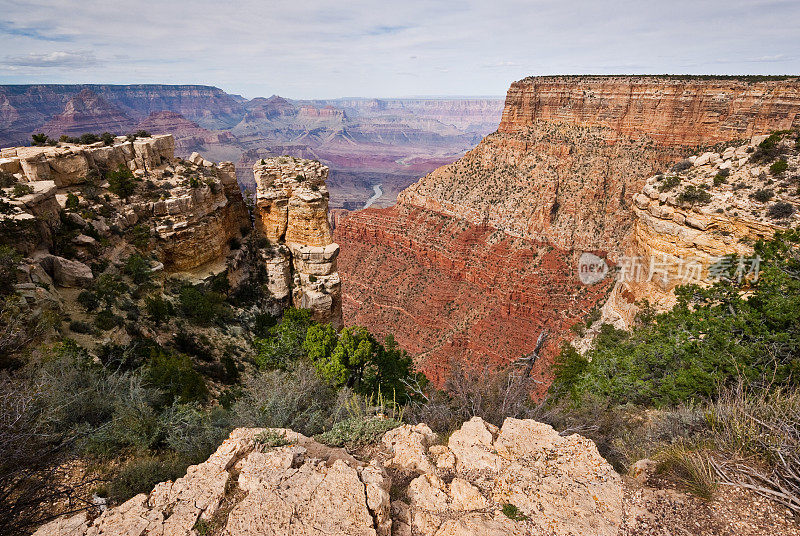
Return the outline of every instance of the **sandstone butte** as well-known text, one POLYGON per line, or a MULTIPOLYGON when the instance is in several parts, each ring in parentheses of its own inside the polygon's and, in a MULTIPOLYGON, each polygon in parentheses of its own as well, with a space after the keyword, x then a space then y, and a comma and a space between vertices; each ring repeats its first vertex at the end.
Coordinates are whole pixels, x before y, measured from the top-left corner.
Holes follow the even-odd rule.
POLYGON ((236 429, 207 461, 188 468, 185 477, 157 484, 151 493, 139 495, 98 515, 85 512, 57 519, 39 528, 34 536, 167 536, 212 533, 230 536, 265 535, 420 536, 584 535, 615 536, 623 522, 623 480, 601 456, 593 442, 576 434, 563 437, 548 425, 530 420, 506 419, 500 429, 476 417, 465 423, 443 445, 426 424, 404 425, 386 433, 370 458, 362 462, 341 449, 328 447, 288 429, 270 429, 270 436, 281 435, 287 444, 275 447, 263 441, 265 429, 236 429), (513 519, 502 512, 504 504, 518 507, 513 519))
POLYGON ((70 211, 71 223, 107 238, 113 233, 143 232, 160 264, 152 270, 164 269, 173 276, 195 282, 225 273, 233 289, 246 280, 261 266, 265 268, 276 314, 289 305, 311 309, 316 320, 342 326, 340 285, 336 258, 340 247, 332 242, 328 215, 327 168, 316 162, 291 158, 262 161, 254 167, 260 184, 256 197, 256 233, 267 239, 258 247, 255 261, 238 244, 251 227, 250 216, 239 187, 233 162, 212 163, 194 152, 188 160, 174 158, 174 138, 168 134, 130 140, 120 136, 107 146, 100 142, 89 145, 61 144, 56 147, 19 147, 0 150, 0 172, 11 174, 31 191, 17 196, 10 187, 0 190, 0 196, 9 207, 0 218, 21 231, 18 246, 27 256, 29 283, 22 283, 31 293, 43 292, 41 282, 49 278, 59 287, 90 285, 93 275, 88 265, 96 239, 82 234, 73 240, 78 259, 66 259, 49 253, 53 244, 53 232, 61 225, 59 211, 65 207, 70 195, 81 197, 85 212, 94 214, 89 221, 70 211), (109 196, 115 210, 105 214, 100 203, 95 205, 85 192, 88 181, 98 191, 109 188, 99 170, 114 171, 121 167, 131 171, 136 178, 144 181, 144 187, 127 199, 109 196))
MULTIPOLYGON (((551 359, 572 325, 603 304, 613 291, 616 305, 605 310, 622 325, 633 313, 630 301, 646 297, 667 306, 670 299, 651 285, 616 289, 611 277, 589 287, 579 283, 577 272, 578 259, 583 252, 595 253, 613 266, 624 253, 671 252, 666 240, 648 247, 648 223, 637 223, 648 209, 640 196, 648 179, 705 146, 721 160, 710 166, 709 174, 724 162, 711 146, 738 140, 744 146, 753 136, 800 126, 800 82, 796 78, 756 80, 725 78, 593 76, 529 77, 510 86, 500 127, 458 161, 433 171, 402 192, 395 207, 338 215, 334 238, 342 247, 343 305, 345 322, 361 324, 378 333, 391 330, 401 345, 420 356, 421 368, 435 381, 442 381, 453 359, 475 364, 505 364, 532 351, 542 330, 551 334, 532 374, 546 388, 551 359)), ((753 236, 763 235, 776 225, 744 222, 749 218, 743 211, 737 216, 701 216, 683 245, 693 250, 716 231, 730 227, 759 229, 753 236)), ((736 253, 728 240, 706 250, 736 253)))

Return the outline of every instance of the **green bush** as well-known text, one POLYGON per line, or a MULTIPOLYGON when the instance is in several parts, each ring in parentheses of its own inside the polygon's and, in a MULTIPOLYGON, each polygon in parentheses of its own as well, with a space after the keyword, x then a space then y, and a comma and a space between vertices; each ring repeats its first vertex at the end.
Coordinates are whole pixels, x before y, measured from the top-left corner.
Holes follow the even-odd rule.
POLYGON ((647 406, 662 406, 690 401, 715 399, 720 389, 742 380, 772 388, 797 384, 800 371, 800 280, 794 274, 800 273, 800 262, 793 253, 800 244, 800 231, 777 233, 772 241, 755 243, 755 252, 761 259, 757 281, 739 278, 736 273, 738 263, 736 258, 727 258, 723 264, 725 276, 708 289, 692 285, 676 288, 677 303, 671 311, 659 315, 628 333, 604 324, 588 353, 583 357, 569 347, 562 351, 555 370, 556 378, 550 391, 555 398, 567 396, 577 401, 589 394, 616 404, 632 403, 647 406))
POLYGON ((148 246, 150 239, 150 230, 148 226, 144 224, 138 224, 129 229, 127 234, 130 243, 140 250, 144 250, 148 246))
POLYGON ((710 203, 712 198, 709 192, 702 188, 698 188, 693 185, 688 185, 683 192, 678 195, 677 199, 679 203, 687 203, 691 205, 700 204, 702 205, 710 203))
POLYGON ((347 327, 339 333, 330 325, 314 325, 308 328, 303 348, 311 360, 320 376, 331 385, 336 387, 347 386, 359 393, 368 394, 382 394, 404 401, 407 395, 405 382, 414 378, 413 362, 410 356, 398 346, 390 335, 383 346, 363 327, 347 327))
POLYGON ((345 447, 351 451, 376 442, 388 431, 402 425, 400 421, 388 418, 370 417, 372 418, 354 417, 336 423, 333 428, 315 437, 317 441, 334 447, 345 447))
POLYGON ((309 328, 314 324, 311 318, 311 311, 303 309, 290 308, 285 311, 280 323, 268 329, 270 336, 264 339, 258 339, 254 340, 257 351, 256 362, 261 369, 287 368, 305 353, 303 346, 309 328))
POLYGON ((772 175, 776 175, 780 174, 784 172, 788 169, 788 164, 785 159, 781 159, 776 161, 770 166, 769 170, 772 175))
POLYGON ((755 151, 751 156, 751 160, 755 162, 763 161, 771 161, 785 151, 781 144, 783 134, 778 132, 773 133, 758 145, 755 151))
POLYGON ((160 294, 155 296, 149 296, 145 298, 145 311, 148 317, 158 326, 160 325, 174 315, 174 309, 169 301, 165 300, 160 294))
POLYGON ((76 333, 88 334, 93 332, 93 328, 89 323, 81 321, 71 321, 69 325, 70 330, 76 333))
POLYGON ((13 185, 12 193, 12 197, 20 197, 31 194, 34 190, 30 185, 23 183, 18 182, 13 185))
POLYGON ((239 426, 274 428, 288 428, 308 436, 320 433, 332 426, 345 412, 345 401, 348 391, 339 392, 321 381, 313 368, 302 362, 298 362, 284 370, 271 370, 254 374, 246 378, 241 393, 232 405, 231 412, 234 423, 239 426))
POLYGON ((18 265, 23 256, 17 252, 14 248, 4 245, 0 245, 0 296, 6 296, 12 294, 15 289, 14 285, 16 284, 17 280, 18 265))
POLYGON ((121 198, 126 199, 130 197, 135 192, 138 185, 138 182, 133 173, 128 168, 121 164, 116 171, 110 171, 106 174, 106 178, 109 184, 109 190, 121 198))
POLYGON ((771 189, 759 189, 750 196, 758 202, 764 203, 768 201, 774 197, 774 191, 771 189))
POLYGON ((130 277, 133 282, 140 285, 149 281, 151 276, 150 264, 147 259, 138 253, 134 253, 127 258, 123 267, 123 272, 130 277))
POLYGON ((110 489, 110 499, 119 504, 141 493, 149 493, 153 488, 158 483, 183 477, 190 463, 179 456, 172 454, 158 456, 147 456, 134 459, 124 466, 119 473, 113 480, 110 489))
POLYGON ((95 325, 100 329, 104 331, 108 331, 122 326, 124 322, 124 319, 108 310, 103 310, 98 312, 95 318, 95 325))
POLYGON ((92 312, 96 310, 100 305, 100 300, 95 292, 88 290, 82 290, 78 295, 76 299, 79 304, 84 308, 86 312, 92 312))
POLYGON ((266 448, 272 448, 284 446, 290 443, 285 434, 276 430, 268 429, 255 436, 255 442, 259 445, 266 448))
POLYGON ((794 206, 792 204, 785 202, 779 202, 770 206, 768 210, 768 216, 773 219, 785 219, 790 217, 794 214, 795 210, 794 206))
POLYGON ((198 286, 187 285, 181 288, 179 295, 179 300, 182 313, 193 322, 202 325, 208 325, 212 323, 222 314, 223 310, 222 306, 224 301, 224 297, 218 293, 204 290, 198 286))
POLYGON ((663 193, 664 192, 672 190, 673 188, 677 186, 681 183, 681 179, 676 176, 669 176, 665 178, 659 187, 659 191, 663 193))
POLYGON ((68 192, 65 207, 70 210, 77 210, 79 207, 79 199, 77 195, 71 192, 68 192))
POLYGON ((208 391, 205 382, 200 374, 194 370, 191 360, 185 355, 177 355, 160 352, 151 357, 144 374, 148 384, 164 392, 169 403, 176 400, 182 403, 204 401, 208 395, 208 391))

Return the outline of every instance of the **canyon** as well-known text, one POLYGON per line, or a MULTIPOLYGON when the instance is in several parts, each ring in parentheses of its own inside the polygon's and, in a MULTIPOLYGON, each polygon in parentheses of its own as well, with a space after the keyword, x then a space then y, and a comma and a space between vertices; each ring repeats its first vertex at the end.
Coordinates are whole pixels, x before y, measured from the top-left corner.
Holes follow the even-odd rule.
MULTIPOLYGON (((62 289, 90 287, 98 273, 110 265, 121 265, 122 253, 143 251, 146 273, 163 273, 176 280, 203 287, 221 277, 232 292, 257 283, 262 272, 268 293, 266 309, 277 315, 291 305, 311 310, 315 320, 342 327, 340 282, 335 263, 339 248, 332 240, 328 217, 327 168, 319 163, 286 157, 258 163, 254 172, 259 184, 254 218, 257 241, 250 240, 253 225, 232 162, 212 162, 195 152, 187 159, 174 157, 175 141, 171 134, 119 138, 87 145, 63 143, 53 147, 19 147, 0 150, 0 171, 5 187, 0 189, 2 245, 10 245, 26 256, 27 276, 17 287, 23 291, 34 291, 26 296, 36 308, 44 301, 61 304, 76 297, 62 289)), ((79 309, 73 304, 67 304, 64 310, 79 309)))
MULTIPOLYGON (((546 387, 552 361, 562 341, 572 338, 568 329, 584 320, 590 311, 601 308, 615 288, 611 277, 583 286, 576 271, 581 253, 593 253, 614 269, 632 239, 638 215, 634 200, 651 178, 687 156, 717 145, 800 126, 800 82, 795 78, 753 79, 730 77, 530 77, 510 86, 500 126, 463 157, 428 174, 399 194, 397 206, 338 215, 334 238, 343 247, 338 266, 342 274, 345 323, 358 323, 378 332, 392 331, 400 344, 420 356, 420 365, 433 380, 442 383, 453 360, 474 364, 506 365, 532 352, 541 333, 550 334, 533 369, 533 377, 546 387)), ((648 298, 647 291, 633 298, 648 298)))
POLYGON ((241 186, 254 192, 253 164, 263 158, 286 156, 319 160, 330 168, 331 207, 335 208, 358 209, 373 195, 373 186, 382 183, 383 193, 374 206, 391 206, 399 192, 420 176, 453 161, 473 146, 485 135, 495 130, 500 119, 503 102, 500 98, 380 99, 291 100, 276 96, 247 99, 210 86, 120 85, 85 84, 81 85, 36 85, 0 86, 0 146, 28 144, 32 133, 42 132, 56 139, 62 135, 75 136, 88 132, 124 134, 138 130, 174 135, 176 155, 183 157, 198 152, 215 161, 234 161, 241 186))

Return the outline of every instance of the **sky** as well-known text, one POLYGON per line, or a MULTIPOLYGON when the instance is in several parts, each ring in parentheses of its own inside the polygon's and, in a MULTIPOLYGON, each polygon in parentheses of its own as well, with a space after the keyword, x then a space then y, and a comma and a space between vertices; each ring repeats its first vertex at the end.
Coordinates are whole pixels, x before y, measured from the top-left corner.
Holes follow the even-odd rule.
POLYGON ((149 83, 214 85, 249 98, 276 94, 291 98, 504 95, 511 82, 534 74, 800 74, 800 0, 719 0, 555 1, 479 0, 326 1, 318 0, 263 1, 103 0, 20 1, 0 0, 0 84, 45 83, 149 83))

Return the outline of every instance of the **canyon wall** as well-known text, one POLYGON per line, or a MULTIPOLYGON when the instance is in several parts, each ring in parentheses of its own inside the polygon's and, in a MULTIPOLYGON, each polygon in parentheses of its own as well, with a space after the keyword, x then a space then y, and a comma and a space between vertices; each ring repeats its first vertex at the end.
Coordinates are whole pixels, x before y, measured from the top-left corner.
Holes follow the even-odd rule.
POLYGON ((173 134, 175 141, 175 154, 184 158, 197 151, 213 161, 237 161, 237 177, 244 188, 255 191, 252 165, 262 158, 286 155, 323 161, 332 170, 328 183, 333 208, 359 209, 373 194, 373 187, 380 184, 383 192, 374 206, 391 206, 398 193, 418 177, 454 160, 476 144, 482 136, 496 129, 503 107, 502 98, 369 99, 291 100, 276 96, 248 100, 210 86, 128 85, 96 85, 0 85, 0 146, 28 144, 31 134, 42 132, 57 140, 61 135, 76 136, 90 132, 124 134, 138 130, 173 134))
POLYGON ((391 332, 411 351, 421 356, 422 367, 438 380, 450 361, 506 363, 532 351, 540 331, 547 330, 551 337, 533 372, 546 385, 550 359, 573 325, 604 302, 613 284, 609 278, 589 287, 580 283, 577 270, 580 253, 592 251, 614 267, 636 223, 633 196, 641 191, 647 179, 688 155, 699 145, 735 140, 798 124, 800 116, 800 83, 795 79, 780 80, 696 79, 649 77, 550 77, 525 79, 510 87, 500 128, 458 161, 435 170, 401 193, 394 208, 363 211, 339 218, 334 237, 344 248, 339 262, 344 281, 344 321, 362 324, 378 332, 391 332))

